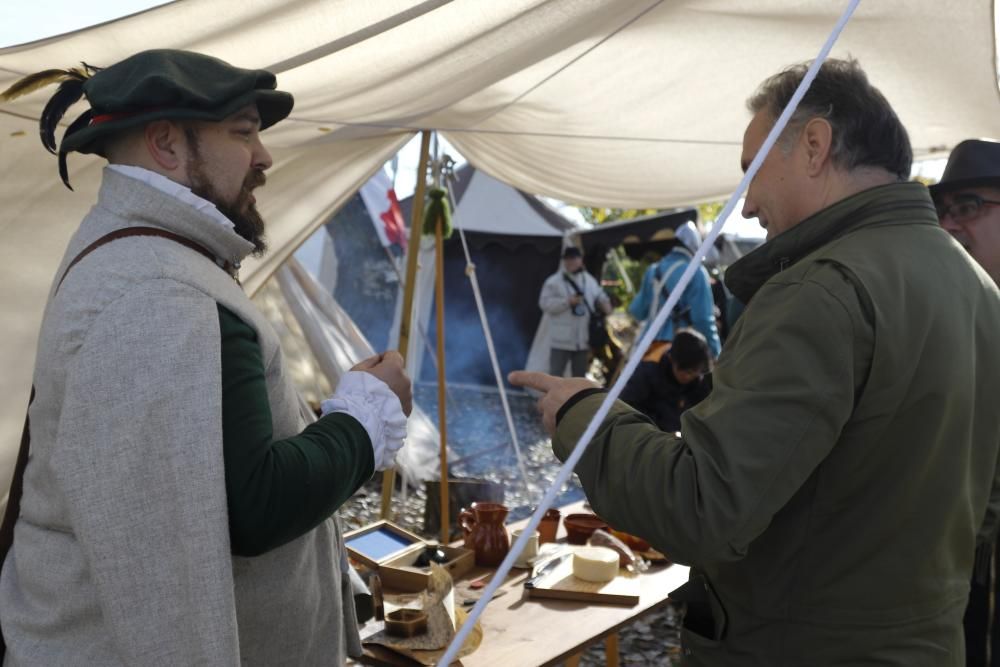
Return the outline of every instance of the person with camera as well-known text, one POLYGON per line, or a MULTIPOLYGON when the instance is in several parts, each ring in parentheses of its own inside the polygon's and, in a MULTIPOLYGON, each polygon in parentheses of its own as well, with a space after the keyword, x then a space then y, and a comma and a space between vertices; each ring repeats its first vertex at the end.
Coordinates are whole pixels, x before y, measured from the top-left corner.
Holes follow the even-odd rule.
POLYGON ((563 377, 568 363, 573 377, 583 377, 587 369, 591 344, 591 322, 603 327, 603 316, 609 314, 612 309, 610 300, 595 278, 584 269, 582 253, 577 247, 569 246, 562 253, 562 268, 545 280, 539 299, 539 307, 550 316, 550 374, 563 377))

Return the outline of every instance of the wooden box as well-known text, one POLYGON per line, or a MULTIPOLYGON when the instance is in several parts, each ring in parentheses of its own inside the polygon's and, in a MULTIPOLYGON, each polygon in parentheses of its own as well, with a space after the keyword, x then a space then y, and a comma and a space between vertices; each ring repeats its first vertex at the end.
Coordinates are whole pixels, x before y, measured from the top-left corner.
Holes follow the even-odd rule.
POLYGON ((344 534, 344 539, 349 555, 354 559, 378 571, 382 583, 386 588, 404 592, 418 592, 426 589, 430 579, 430 568, 413 565, 428 547, 440 548, 448 557, 447 561, 440 564, 456 579, 474 566, 474 551, 462 548, 437 545, 388 521, 383 520, 344 534))

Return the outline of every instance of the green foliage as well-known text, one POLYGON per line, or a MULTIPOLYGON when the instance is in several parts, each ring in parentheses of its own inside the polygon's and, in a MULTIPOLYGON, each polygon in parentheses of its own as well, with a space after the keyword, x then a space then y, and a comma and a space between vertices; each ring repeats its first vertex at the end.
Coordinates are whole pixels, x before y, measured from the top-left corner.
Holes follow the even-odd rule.
POLYGON ((578 208, 585 219, 592 224, 600 224, 622 220, 626 220, 655 214, 659 212, 657 209, 623 209, 607 208, 579 207, 578 208))
POLYGON ((700 204, 696 207, 699 215, 699 220, 702 225, 715 221, 721 212, 725 204, 725 201, 721 201, 709 202, 700 204))
POLYGON ((604 263, 601 281, 612 300, 618 310, 623 310, 631 301, 640 287, 642 279, 649 262, 641 260, 630 259, 621 248, 614 248, 609 253, 608 261, 604 263), (633 291, 629 291, 619 272, 619 267, 623 269, 632 285, 633 291), (618 262, 611 261, 611 254, 616 255, 618 262))
POLYGON ((432 188, 428 195, 428 201, 423 220, 423 234, 433 236, 436 232, 436 228, 439 218, 443 218, 443 239, 449 239, 453 232, 453 227, 450 206, 446 191, 440 188, 432 188))

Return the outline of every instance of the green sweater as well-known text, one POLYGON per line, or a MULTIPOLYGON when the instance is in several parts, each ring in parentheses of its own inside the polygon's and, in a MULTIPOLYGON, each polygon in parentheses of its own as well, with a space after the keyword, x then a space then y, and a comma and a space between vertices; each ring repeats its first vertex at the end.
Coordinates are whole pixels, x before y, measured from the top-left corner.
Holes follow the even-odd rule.
POLYGON ((242 556, 260 555, 304 535, 331 516, 374 473, 374 454, 368 433, 356 419, 344 413, 331 413, 305 428, 299 435, 274 441, 264 367, 256 332, 221 304, 218 308, 221 334, 223 446, 232 553, 242 556))

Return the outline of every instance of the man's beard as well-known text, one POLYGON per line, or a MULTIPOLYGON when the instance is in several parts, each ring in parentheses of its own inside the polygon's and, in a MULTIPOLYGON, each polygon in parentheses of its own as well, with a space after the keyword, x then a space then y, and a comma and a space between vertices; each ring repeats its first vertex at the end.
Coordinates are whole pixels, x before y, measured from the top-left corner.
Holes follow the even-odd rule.
POLYGON ((253 256, 260 257, 266 253, 265 224, 252 199, 252 190, 264 184, 267 179, 261 169, 250 169, 234 202, 227 202, 212 184, 205 172, 204 163, 200 155, 195 152, 188 164, 188 173, 191 183, 191 191, 198 196, 212 203, 234 226, 234 231, 254 245, 253 256))

